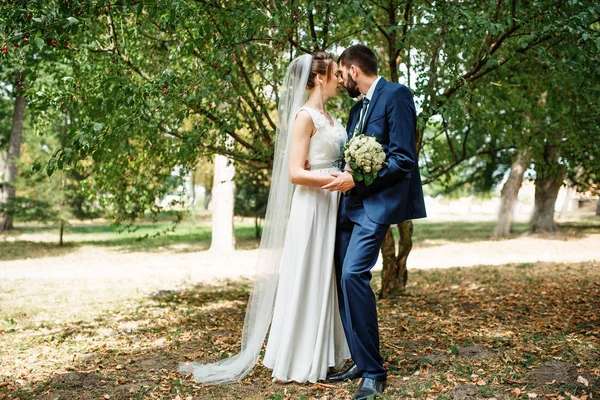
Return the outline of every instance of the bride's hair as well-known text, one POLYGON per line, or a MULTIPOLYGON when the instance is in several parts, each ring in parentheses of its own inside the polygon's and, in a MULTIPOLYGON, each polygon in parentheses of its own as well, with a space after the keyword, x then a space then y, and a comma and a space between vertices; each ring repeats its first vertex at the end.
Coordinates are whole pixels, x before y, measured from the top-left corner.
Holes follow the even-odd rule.
POLYGON ((332 78, 333 72, 333 63, 334 59, 332 55, 326 52, 315 52, 310 54, 312 57, 312 61, 311 70, 308 79, 306 87, 308 89, 313 89, 315 86, 314 78, 319 74, 325 76, 327 83, 332 78))

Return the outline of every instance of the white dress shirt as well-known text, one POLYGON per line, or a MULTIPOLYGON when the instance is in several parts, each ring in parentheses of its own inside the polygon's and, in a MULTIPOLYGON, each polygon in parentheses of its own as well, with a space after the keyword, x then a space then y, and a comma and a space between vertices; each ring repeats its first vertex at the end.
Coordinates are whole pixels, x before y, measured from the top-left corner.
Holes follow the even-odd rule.
MULTIPOLYGON (((369 100, 369 104, 365 107, 364 113, 366 114, 370 105, 375 89, 377 85, 381 78, 381 76, 377 76, 377 77, 370 87, 367 92, 367 93, 363 96, 369 100)), ((361 116, 362 118, 362 113, 361 116)))

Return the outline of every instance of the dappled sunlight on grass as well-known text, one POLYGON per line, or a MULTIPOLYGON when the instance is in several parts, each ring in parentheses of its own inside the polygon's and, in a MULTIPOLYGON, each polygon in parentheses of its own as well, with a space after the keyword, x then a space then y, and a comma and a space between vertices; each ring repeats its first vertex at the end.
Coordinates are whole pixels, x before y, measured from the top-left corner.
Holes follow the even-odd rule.
MULTIPOLYGON (((416 247, 422 245, 429 248, 432 245, 439 245, 452 242, 473 242, 485 240, 490 240, 495 225, 495 221, 483 221, 465 222, 459 221, 437 222, 429 222, 424 220, 414 222, 414 230, 413 241, 416 247)), ((521 222, 513 223, 513 232, 511 236, 515 237, 527 232, 527 223, 521 222)))
MULTIPOLYGON (((113 248, 121 252, 160 252, 187 253, 207 250, 210 246, 211 236, 210 221, 189 219, 183 222, 172 231, 173 225, 164 222, 156 225, 147 223, 138 225, 133 232, 128 231, 120 232, 118 228, 104 222, 66 226, 64 237, 65 246, 58 246, 58 228, 51 226, 31 226, 19 227, 12 232, 0 237, 0 261, 32 258, 55 257, 62 256, 75 251, 81 246, 91 246, 113 248)), ((450 243, 467 243, 490 240, 496 221, 450 221, 438 222, 425 219, 414 221, 413 247, 418 248, 435 247, 450 243)), ((587 235, 600 233, 600 218, 588 218, 584 219, 571 219, 558 223, 559 233, 544 236, 552 239, 565 240, 572 238, 582 238, 587 235)), ((256 234, 253 221, 246 220, 235 222, 236 248, 240 250, 252 250, 258 248, 260 241, 256 234)), ((528 226, 526 222, 514 222, 511 238, 517 238, 527 234, 528 226)), ((393 226, 392 231, 397 239, 399 231, 393 226)))
POLYGON ((57 242, 43 242, 12 240, 2 240, 0 237, 0 261, 5 260, 34 259, 49 257, 59 257, 64 256, 77 250, 80 246, 79 245, 70 243, 60 247, 57 242))
MULTIPOLYGON (((65 246, 58 246, 58 229, 45 226, 32 226, 19 228, 0 239, 0 261, 7 260, 61 256, 71 253, 81 246, 95 246, 116 248, 120 252, 159 252, 166 251, 178 253, 194 252, 207 250, 210 246, 211 238, 211 226, 203 222, 197 224, 193 221, 187 221, 182 223, 172 231, 173 225, 169 224, 149 225, 140 225, 132 232, 128 231, 120 232, 119 229, 108 224, 93 224, 65 227, 64 240, 65 246)), ((255 236, 255 229, 253 223, 243 221, 235 225, 235 232, 238 249, 249 250, 257 248, 259 241, 255 236)))

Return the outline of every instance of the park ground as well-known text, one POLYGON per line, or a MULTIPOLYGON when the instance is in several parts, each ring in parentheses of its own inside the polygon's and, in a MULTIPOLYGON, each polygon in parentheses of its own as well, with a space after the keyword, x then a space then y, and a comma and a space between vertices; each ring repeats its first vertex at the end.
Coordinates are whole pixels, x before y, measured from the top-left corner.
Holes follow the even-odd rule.
MULTIPOLYGON (((144 225, 135 233, 120 233, 103 221, 67 226, 65 247, 57 246, 58 233, 55 227, 26 226, 0 238, 0 399, 343 399, 351 396, 357 384, 284 384, 271 382, 268 370, 259 365, 238 384, 206 387, 175 371, 182 360, 213 361, 237 352, 257 247, 252 222, 239 221, 235 228, 239 250, 229 254, 210 252, 210 221, 190 217, 174 232, 140 241, 135 238, 157 230, 144 225)), ((451 399, 600 399, 600 217, 585 212, 559 222, 560 232, 551 236, 528 235, 526 223, 518 222, 510 240, 490 240, 493 221, 477 218, 416 221, 413 248, 409 261, 409 283, 405 294, 379 303, 382 351, 389 373, 387 399, 451 399)), ((372 284, 377 291, 381 279, 376 271, 372 284)))

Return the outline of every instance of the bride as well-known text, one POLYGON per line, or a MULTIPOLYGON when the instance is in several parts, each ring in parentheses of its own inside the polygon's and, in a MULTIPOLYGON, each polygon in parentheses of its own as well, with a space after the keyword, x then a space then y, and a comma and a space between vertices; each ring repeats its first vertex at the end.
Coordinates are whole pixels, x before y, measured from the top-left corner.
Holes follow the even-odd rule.
POLYGON ((341 169, 340 154, 347 137, 344 127, 323 108, 329 98, 336 95, 343 82, 332 56, 324 51, 298 57, 290 63, 281 89, 278 109, 279 125, 276 138, 271 187, 253 286, 248 305, 242 335, 241 352, 233 357, 211 364, 187 363, 179 366, 181 372, 192 373, 196 381, 209 384, 229 383, 242 379, 256 364, 270 326, 263 364, 272 370, 273 381, 315 382, 326 378, 329 367, 341 367, 350 355, 338 311, 334 265, 335 232, 339 193, 319 188, 334 180, 330 173, 341 169), (304 170, 305 160, 310 163, 310 170, 304 170))

